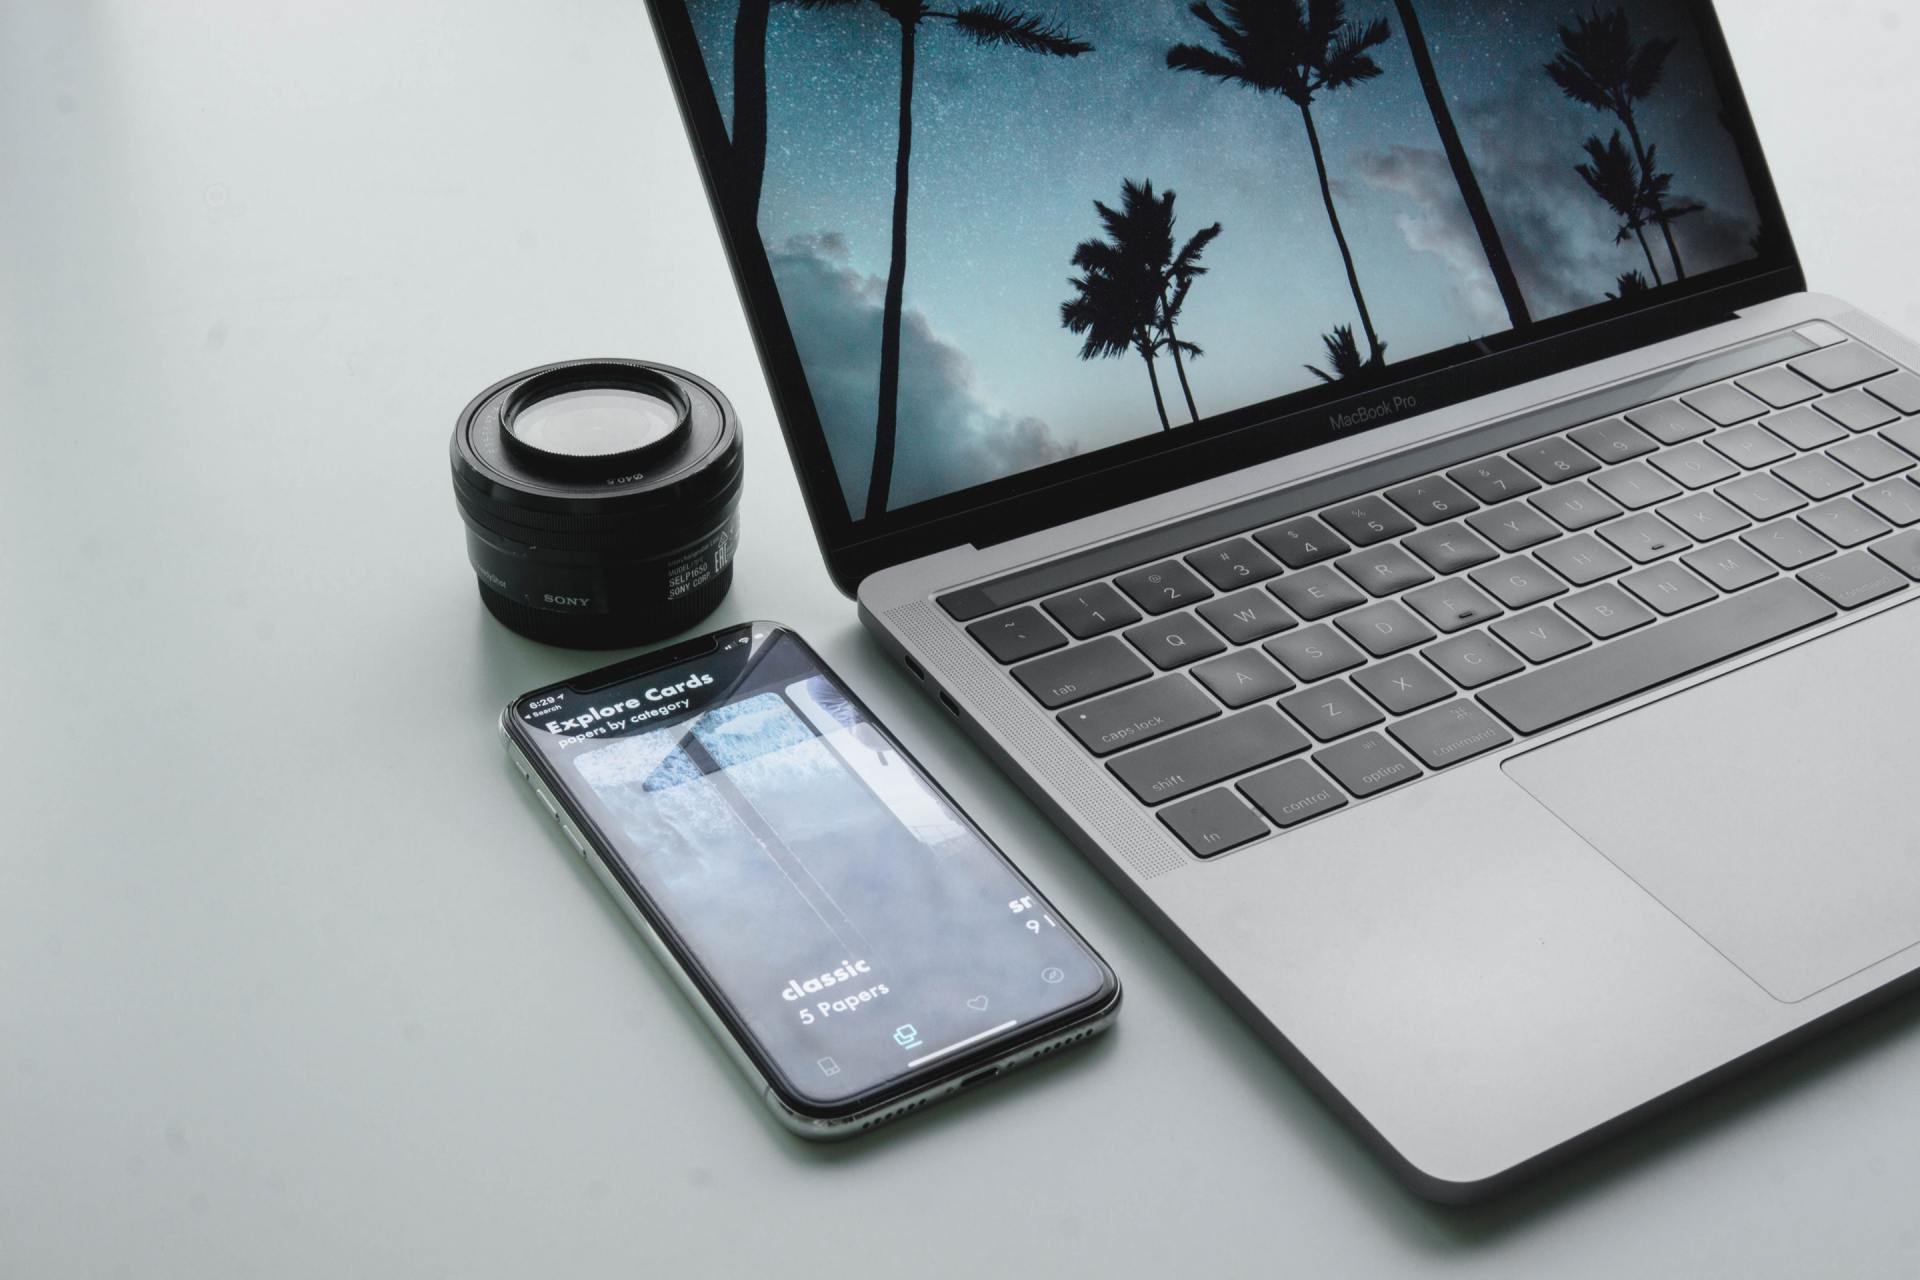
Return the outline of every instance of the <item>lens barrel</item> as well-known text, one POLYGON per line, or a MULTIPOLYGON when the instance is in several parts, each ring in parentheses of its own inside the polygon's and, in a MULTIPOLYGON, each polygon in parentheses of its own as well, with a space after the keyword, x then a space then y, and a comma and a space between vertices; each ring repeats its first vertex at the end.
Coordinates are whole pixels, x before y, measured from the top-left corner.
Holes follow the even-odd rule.
POLYGON ((459 416, 450 445, 453 486, 482 600, 497 619, 529 638, 568 647, 609 648, 643 644, 691 627, 717 608, 731 582, 743 461, 740 429, 732 407, 714 386, 682 370, 636 360, 589 360, 543 366, 501 381, 476 397, 459 416))

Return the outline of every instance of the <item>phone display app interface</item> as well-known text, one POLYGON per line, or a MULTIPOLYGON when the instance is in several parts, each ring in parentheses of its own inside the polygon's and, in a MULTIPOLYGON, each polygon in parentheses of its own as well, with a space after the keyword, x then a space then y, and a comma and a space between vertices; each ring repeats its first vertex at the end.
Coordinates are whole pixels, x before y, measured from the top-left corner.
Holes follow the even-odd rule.
POLYGON ((550 693, 523 703, 518 712, 656 907, 794 1090, 822 1103, 845 1099, 1096 996, 1105 983, 1103 968, 1043 902, 939 795, 800 645, 782 632, 743 631, 709 656, 588 694, 550 693))

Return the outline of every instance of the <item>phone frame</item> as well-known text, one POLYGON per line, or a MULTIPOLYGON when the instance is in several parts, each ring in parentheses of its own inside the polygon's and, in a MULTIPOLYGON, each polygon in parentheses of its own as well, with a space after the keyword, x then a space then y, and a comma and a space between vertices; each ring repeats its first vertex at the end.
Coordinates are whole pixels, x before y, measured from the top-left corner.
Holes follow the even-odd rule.
POLYGON ((956 802, 846 683, 795 630, 776 623, 754 620, 520 694, 502 709, 497 726, 509 757, 586 864, 592 870, 763 1099, 786 1129, 810 1140, 849 1137, 1111 1027, 1121 1002, 1121 986, 1111 967, 956 802), (907 1073, 839 1102, 824 1104, 794 1092, 673 927, 670 916, 653 902, 567 783, 534 745, 516 708, 529 699, 558 689, 581 694, 675 666, 716 650, 721 640, 749 630, 755 647, 781 637, 798 645, 819 673, 831 678, 861 713, 1027 891, 1031 892, 1096 963, 1104 979, 1094 996, 1023 1025, 941 1063, 907 1073))

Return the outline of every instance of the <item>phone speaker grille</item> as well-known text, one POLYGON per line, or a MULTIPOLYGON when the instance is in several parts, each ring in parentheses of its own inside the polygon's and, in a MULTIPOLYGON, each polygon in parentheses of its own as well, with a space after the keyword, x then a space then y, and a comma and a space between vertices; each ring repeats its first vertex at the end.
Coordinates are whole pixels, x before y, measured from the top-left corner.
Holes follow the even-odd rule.
POLYGON ((884 614, 884 623, 962 711, 971 732, 976 724, 991 726, 1000 747, 1010 755, 1030 794, 1038 790, 1051 809, 1065 815, 1103 849, 1110 851, 1141 879, 1149 879, 1191 865, 1169 834, 1121 793, 1118 784, 1021 691, 1009 676, 980 655, 969 638, 930 601, 917 601, 884 614))

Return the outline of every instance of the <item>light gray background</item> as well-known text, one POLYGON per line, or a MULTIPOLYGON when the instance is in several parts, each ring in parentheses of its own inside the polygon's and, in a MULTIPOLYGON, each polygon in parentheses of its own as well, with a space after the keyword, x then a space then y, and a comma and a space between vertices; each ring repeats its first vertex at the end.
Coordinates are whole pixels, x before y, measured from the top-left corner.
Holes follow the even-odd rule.
MULTIPOLYGON (((1920 1024, 1909 1000, 1488 1210, 1441 1212, 1410 1199, 1065 844, 883 661, 821 569, 639 0, 526 3, 0 3, 0 1025, 0 1272, 8 1276, 277 1275, 1078 1274, 1903 1275, 1920 1266, 1920 1024), (849 1147, 811 1149, 777 1131, 502 760, 492 718, 509 696, 593 663, 504 633, 478 607, 445 472, 453 414, 487 381, 540 361, 591 354, 646 355, 702 370, 733 394, 750 436, 739 580, 717 623, 761 615, 796 624, 1111 959, 1129 989, 1121 1027, 1110 1039, 849 1147)), ((1724 16, 1814 284, 1920 330, 1912 140, 1920 115, 1920 16, 1903 4, 1727 0, 1724 16)))

